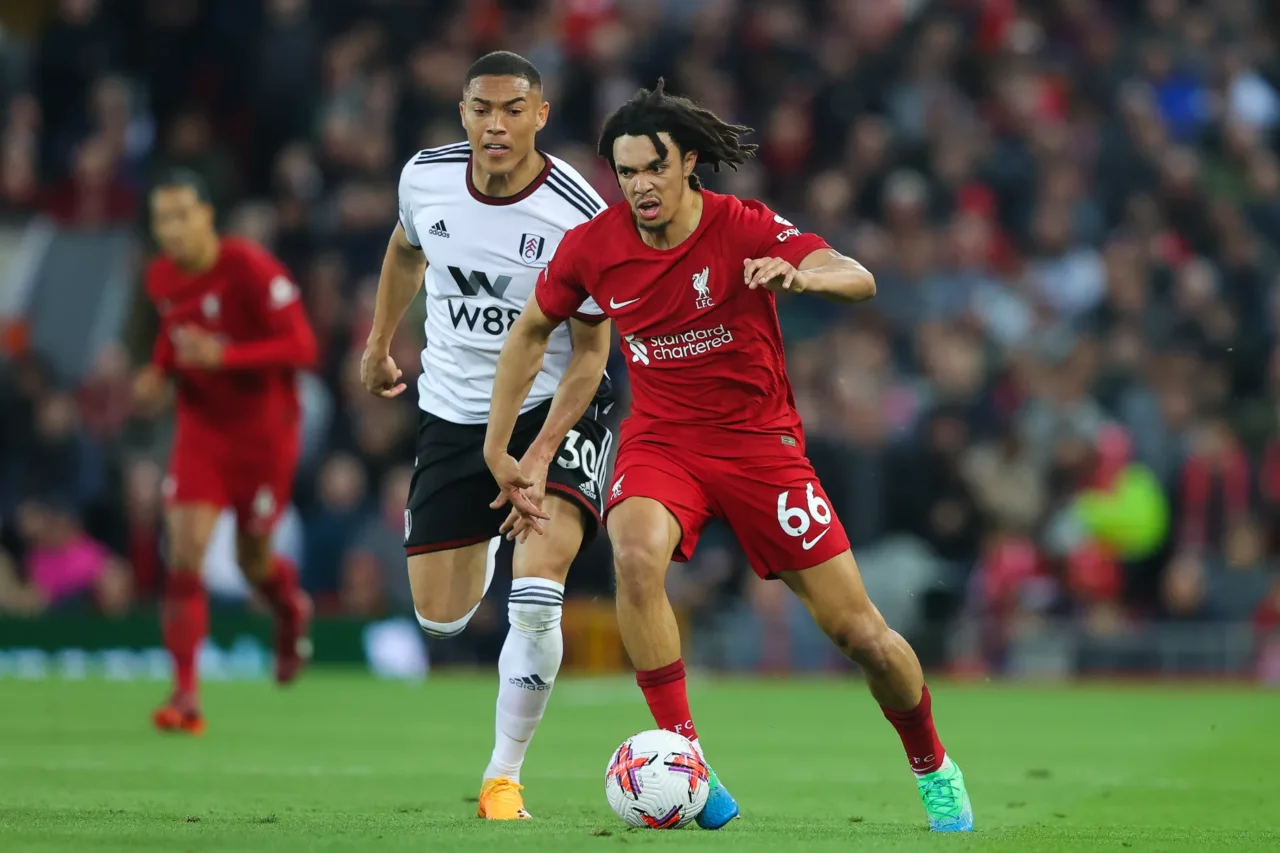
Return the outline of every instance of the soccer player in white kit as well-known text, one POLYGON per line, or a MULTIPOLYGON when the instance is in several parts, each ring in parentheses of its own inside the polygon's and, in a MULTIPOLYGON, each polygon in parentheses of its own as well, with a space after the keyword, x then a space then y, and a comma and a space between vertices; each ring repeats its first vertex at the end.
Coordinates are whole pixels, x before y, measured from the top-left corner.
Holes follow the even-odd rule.
MULTIPOLYGON (((420 422, 413 479, 404 519, 407 563, 417 621, 432 638, 459 635, 475 612, 490 583, 501 531, 507 518, 482 454, 496 364, 508 331, 566 231, 605 210, 605 203, 573 168, 535 148, 535 133, 545 125, 549 110, 535 66, 516 54, 497 51, 479 59, 468 72, 460 110, 468 141, 420 152, 405 165, 399 185, 399 218, 383 261, 373 325, 361 365, 362 384, 377 396, 395 397, 406 389, 389 349, 393 333, 425 278, 427 318, 419 391, 420 422)), ((483 776, 478 812, 488 819, 526 819, 519 773, 529 742, 543 714, 562 659, 561 611, 566 574, 581 545, 599 529, 612 433, 601 420, 612 405, 607 379, 600 381, 610 348, 610 326, 600 309, 590 299, 553 335, 545 362, 519 418, 511 446, 549 518, 542 534, 516 543, 509 608, 510 629, 500 656, 495 748, 483 776)))

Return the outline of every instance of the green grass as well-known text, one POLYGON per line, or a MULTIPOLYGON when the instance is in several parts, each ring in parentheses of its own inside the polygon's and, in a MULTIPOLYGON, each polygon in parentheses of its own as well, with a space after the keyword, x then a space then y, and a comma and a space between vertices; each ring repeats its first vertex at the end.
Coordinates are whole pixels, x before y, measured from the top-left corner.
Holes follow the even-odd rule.
POLYGON ((934 686, 935 707, 943 739, 966 772, 980 831, 967 837, 930 836, 896 737, 858 683, 696 680, 694 708, 711 761, 741 803, 745 817, 720 833, 627 831, 609 810, 603 796, 603 767, 618 741, 651 725, 637 689, 626 680, 561 680, 525 770, 526 799, 536 821, 495 825, 474 818, 474 798, 491 743, 493 684, 489 677, 437 677, 419 686, 381 682, 353 674, 315 673, 287 692, 261 684, 213 684, 205 689, 209 734, 197 739, 154 734, 147 717, 161 690, 155 683, 0 681, 0 851, 31 851, 416 851, 544 851, 699 850, 754 851, 1078 850, 1241 851, 1280 849, 1280 695, 1259 690, 1216 688, 934 686))

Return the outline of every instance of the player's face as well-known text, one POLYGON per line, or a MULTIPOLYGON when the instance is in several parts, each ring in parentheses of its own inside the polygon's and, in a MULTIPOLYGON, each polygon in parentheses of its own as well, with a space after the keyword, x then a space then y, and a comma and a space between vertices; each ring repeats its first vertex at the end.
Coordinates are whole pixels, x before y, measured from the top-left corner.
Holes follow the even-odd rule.
POLYGON ((213 211, 211 205, 201 201, 195 188, 181 186, 156 188, 151 197, 151 208, 153 233, 162 252, 181 265, 197 261, 202 257, 214 235, 213 211))
POLYGON ((550 107, 541 97, 541 91, 522 78, 511 76, 481 76, 471 81, 460 104, 461 117, 476 162, 489 174, 507 174, 535 150, 535 134, 545 126, 550 107))
POLYGON ((646 136, 622 136, 615 140, 613 148, 616 175, 620 186, 631 207, 637 227, 648 231, 659 232, 664 230, 684 202, 689 177, 696 162, 696 152, 689 152, 682 157, 677 146, 668 134, 660 132, 659 137, 667 149, 666 158, 660 156, 652 141, 646 136))

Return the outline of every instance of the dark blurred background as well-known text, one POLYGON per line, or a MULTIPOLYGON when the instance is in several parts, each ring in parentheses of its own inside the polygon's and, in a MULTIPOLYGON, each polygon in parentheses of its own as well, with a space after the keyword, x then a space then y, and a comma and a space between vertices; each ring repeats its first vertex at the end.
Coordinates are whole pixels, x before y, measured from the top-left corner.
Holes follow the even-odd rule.
MULTIPOLYGON (((815 465, 851 537, 872 596, 933 668, 1040 675, 1106 671, 1250 675, 1280 672, 1280 455, 1276 419, 1280 390, 1280 5, 1256 0, 0 0, 0 612, 8 617, 93 611, 119 621, 149 619, 162 573, 159 518, 168 426, 130 417, 129 371, 149 353, 154 326, 139 297, 139 273, 147 257, 145 192, 154 170, 181 163, 209 178, 224 227, 268 244, 295 273, 322 344, 322 369, 305 379, 305 465, 277 547, 299 559, 306 583, 333 619, 379 619, 409 614, 400 536, 416 413, 412 397, 393 404, 362 393, 356 376, 403 161, 419 149, 463 139, 456 107, 466 66, 488 49, 515 49, 541 68, 553 114, 539 146, 570 161, 611 201, 617 188, 592 149, 602 116, 655 78, 755 131, 761 156, 739 172, 706 177, 712 188, 762 200, 871 268, 880 288, 873 303, 846 308, 801 298, 780 303, 791 369, 815 465)), ((700 664, 737 669, 823 669, 842 666, 780 584, 757 583, 724 529, 708 531, 694 563, 673 570, 669 584, 700 664)), ((581 557, 570 582, 570 662, 597 669, 621 664, 611 620, 609 548, 603 538, 581 557)), ((502 582, 467 641, 431 653, 462 661, 494 657, 505 625, 502 582)), ((227 610, 244 608, 226 521, 210 553, 205 575, 227 610)), ((402 327, 394 355, 408 375, 418 371, 422 306, 402 327)))

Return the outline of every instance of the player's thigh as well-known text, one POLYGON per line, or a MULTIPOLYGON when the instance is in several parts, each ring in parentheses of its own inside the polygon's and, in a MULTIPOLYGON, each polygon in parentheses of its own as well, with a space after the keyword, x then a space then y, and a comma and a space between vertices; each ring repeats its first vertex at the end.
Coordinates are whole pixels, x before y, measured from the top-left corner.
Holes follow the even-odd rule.
MULTIPOLYGON (((604 506, 604 485, 607 480, 608 459, 613 445, 613 434, 606 424, 589 415, 583 417, 566 435, 548 469, 544 508, 551 517, 543 526, 543 534, 530 536, 516 547, 513 569, 514 577, 541 577, 563 583, 571 563, 584 544, 593 540, 601 528, 604 506)), ((522 454, 541 428, 541 423, 530 420, 513 438, 511 449, 522 454)))
POLYGON ((242 571, 253 580, 265 579, 270 574, 273 551, 272 538, 277 523, 290 502, 298 458, 297 448, 285 446, 256 460, 239 461, 228 478, 228 489, 231 505, 235 513, 237 534, 236 540, 237 558, 242 571))
POLYGON ((606 524, 613 549, 615 569, 620 585, 626 573, 665 571, 672 560, 683 562, 691 558, 705 525, 716 511, 700 476, 671 449, 641 444, 625 446, 620 450, 608 500, 606 524))
POLYGON ((420 421, 415 451, 415 461, 404 517, 404 545, 408 556, 466 548, 495 538, 509 511, 490 508, 499 491, 483 459, 484 426, 452 424, 423 412, 420 421))
POLYGON ((278 521, 290 502, 299 458, 299 448, 294 444, 286 444, 269 449, 262 448, 252 456, 237 458, 228 468, 225 477, 229 501, 235 513, 238 531, 254 537, 269 539, 278 521))
POLYGON ((434 622, 446 624, 463 619, 483 598, 488 562, 494 559, 500 538, 494 537, 489 540, 460 547, 412 554, 407 557, 407 568, 414 608, 421 618, 434 622))
POLYGON ((166 559, 170 570, 199 571, 216 523, 223 508, 230 504, 227 490, 225 461, 218 453, 179 433, 176 439, 163 489, 165 499, 166 559))
POLYGON ((525 541, 516 544, 513 556, 513 578, 535 577, 564 583, 572 563, 581 548, 588 525, 596 526, 598 522, 590 516, 579 500, 554 492, 548 492, 542 507, 550 517, 543 524, 543 532, 530 534, 525 541))
POLYGON ((809 461, 795 448, 769 444, 766 451, 741 460, 707 460, 708 477, 714 483, 724 519, 736 535, 755 572, 762 578, 774 578, 789 572, 802 571, 825 563, 850 548, 847 535, 809 461))
POLYGON ((169 570, 200 572, 207 548, 222 510, 221 506, 209 503, 182 503, 172 502, 166 507, 165 518, 167 546, 166 559, 169 570))
MULTIPOLYGON (((602 519, 605 503, 605 487, 609 480, 608 474, 609 460, 614 441, 614 433, 605 422, 593 416, 598 407, 594 406, 566 435, 548 469, 547 482, 547 494, 557 494, 579 505, 589 518, 584 519, 584 532, 588 540, 595 536, 602 519)), ((531 428, 513 441, 513 449, 524 450, 537 434, 531 428)))
POLYGON ((622 500, 610 510, 608 528, 614 556, 615 572, 620 586, 635 578, 647 581, 664 576, 671 560, 683 561, 679 552, 683 542, 688 539, 680 520, 670 507, 658 499, 640 496, 631 496, 622 500))
POLYGON ((413 601, 419 616, 434 622, 448 623, 462 618, 482 599, 488 566, 500 541, 498 531, 508 511, 492 509, 489 505, 499 492, 483 460, 484 426, 455 425, 425 413, 420 419, 415 464, 405 511, 404 542, 413 601))

